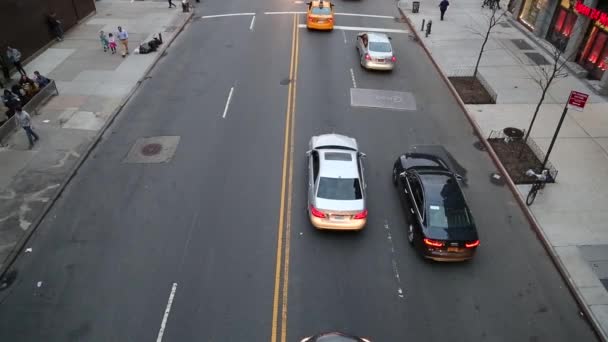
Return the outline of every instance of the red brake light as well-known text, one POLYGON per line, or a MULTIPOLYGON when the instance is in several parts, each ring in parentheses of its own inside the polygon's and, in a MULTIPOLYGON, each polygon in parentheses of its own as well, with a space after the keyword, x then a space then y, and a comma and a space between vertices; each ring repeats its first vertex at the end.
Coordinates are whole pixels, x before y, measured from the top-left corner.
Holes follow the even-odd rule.
POLYGON ((326 214, 320 211, 313 206, 311 204, 310 209, 310 211, 313 216, 320 218, 326 218, 326 214))
POLYGON ((465 243, 465 247, 468 248, 473 248, 479 246, 480 242, 479 240, 475 240, 475 241, 469 243, 465 243))
POLYGON ((354 219, 363 219, 367 217, 368 213, 367 209, 366 209, 361 212, 357 213, 354 217, 354 219))
POLYGON ((394 56, 392 56, 391 60, 393 61, 391 62, 396 62, 396 57, 394 56))
POLYGON ((423 239, 423 240, 426 245, 434 247, 442 247, 444 246, 444 242, 430 239, 426 238, 423 239))
POLYGON ((371 58, 369 54, 366 54, 365 57, 366 60, 371 60, 371 58))

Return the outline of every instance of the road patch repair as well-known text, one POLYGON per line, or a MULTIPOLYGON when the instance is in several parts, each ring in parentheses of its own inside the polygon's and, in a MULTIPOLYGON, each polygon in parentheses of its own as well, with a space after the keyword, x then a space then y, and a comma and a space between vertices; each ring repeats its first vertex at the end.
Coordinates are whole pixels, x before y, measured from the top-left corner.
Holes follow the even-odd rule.
POLYGON ((407 111, 411 111, 416 110, 416 102, 414 96, 409 92, 390 91, 384 90, 371 89, 351 88, 350 90, 351 106, 356 107, 365 107, 380 108, 407 111))
POLYGON ((176 151, 180 138, 179 136, 159 136, 155 137, 150 137, 140 138, 136 140, 129 152, 123 161, 125 163, 165 163, 170 161, 176 151))

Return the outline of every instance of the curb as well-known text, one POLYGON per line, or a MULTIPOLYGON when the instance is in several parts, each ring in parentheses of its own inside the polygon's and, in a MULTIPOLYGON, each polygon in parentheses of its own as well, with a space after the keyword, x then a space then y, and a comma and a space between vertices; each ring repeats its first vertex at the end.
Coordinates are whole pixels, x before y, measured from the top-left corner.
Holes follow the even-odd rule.
POLYGON ((41 213, 33 222, 31 226, 19 240, 6 258, 4 263, 0 269, 0 280, 4 278, 6 273, 15 262, 20 252, 32 236, 48 213, 70 183, 86 160, 102 139, 107 130, 112 124, 125 106, 141 86, 149 73, 156 65, 165 52, 172 44, 174 40, 178 37, 185 27, 192 19, 195 12, 191 11, 180 25, 173 36, 169 40, 164 42, 161 49, 156 52, 156 57, 151 65, 147 68, 142 76, 136 83, 127 95, 123 99, 118 107, 112 113, 104 125, 99 131, 63 181, 58 189, 52 196, 43 209, 41 213))
POLYGON ((599 339, 603 341, 608 341, 608 336, 603 330, 599 321, 586 305, 582 295, 574 283, 569 273, 551 245, 539 224, 512 180, 493 149, 489 143, 484 137, 482 130, 467 109, 464 103, 451 83, 448 78, 434 59, 418 32, 408 17, 401 8, 396 7, 405 21, 416 37, 419 43, 431 61, 461 108, 469 122, 473 128, 475 133, 486 149, 495 165, 508 185, 516 200, 527 219, 543 246, 577 303, 581 312, 593 328, 594 332, 599 339))

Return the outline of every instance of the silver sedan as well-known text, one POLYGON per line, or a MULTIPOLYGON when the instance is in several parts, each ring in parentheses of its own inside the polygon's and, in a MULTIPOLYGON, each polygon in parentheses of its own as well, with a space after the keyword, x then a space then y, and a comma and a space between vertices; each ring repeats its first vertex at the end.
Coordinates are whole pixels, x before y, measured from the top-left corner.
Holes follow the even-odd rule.
POLYGON ((357 43, 356 47, 359 54, 361 66, 367 69, 382 70, 393 70, 397 58, 394 56, 392 46, 390 42, 391 38, 384 33, 366 32, 362 32, 357 35, 357 43))
POLYGON ((356 140, 347 136, 336 134, 326 134, 312 137, 309 144, 310 149, 307 153, 308 165, 308 211, 310 220, 313 226, 319 229, 352 230, 360 230, 364 228, 367 218, 367 211, 365 201, 366 186, 362 159, 365 155, 359 151, 356 140))

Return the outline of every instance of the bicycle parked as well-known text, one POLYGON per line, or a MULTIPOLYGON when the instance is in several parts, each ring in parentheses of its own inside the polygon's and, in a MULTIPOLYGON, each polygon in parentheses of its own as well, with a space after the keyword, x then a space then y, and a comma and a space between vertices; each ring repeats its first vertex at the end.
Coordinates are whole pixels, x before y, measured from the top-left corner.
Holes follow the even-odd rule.
POLYGON ((544 189, 545 185, 547 182, 549 174, 549 170, 545 169, 539 174, 535 172, 531 169, 528 169, 525 174, 530 177, 535 177, 536 179, 529 192, 526 199, 526 203, 529 207, 533 203, 535 199, 537 194, 540 190, 544 189))

